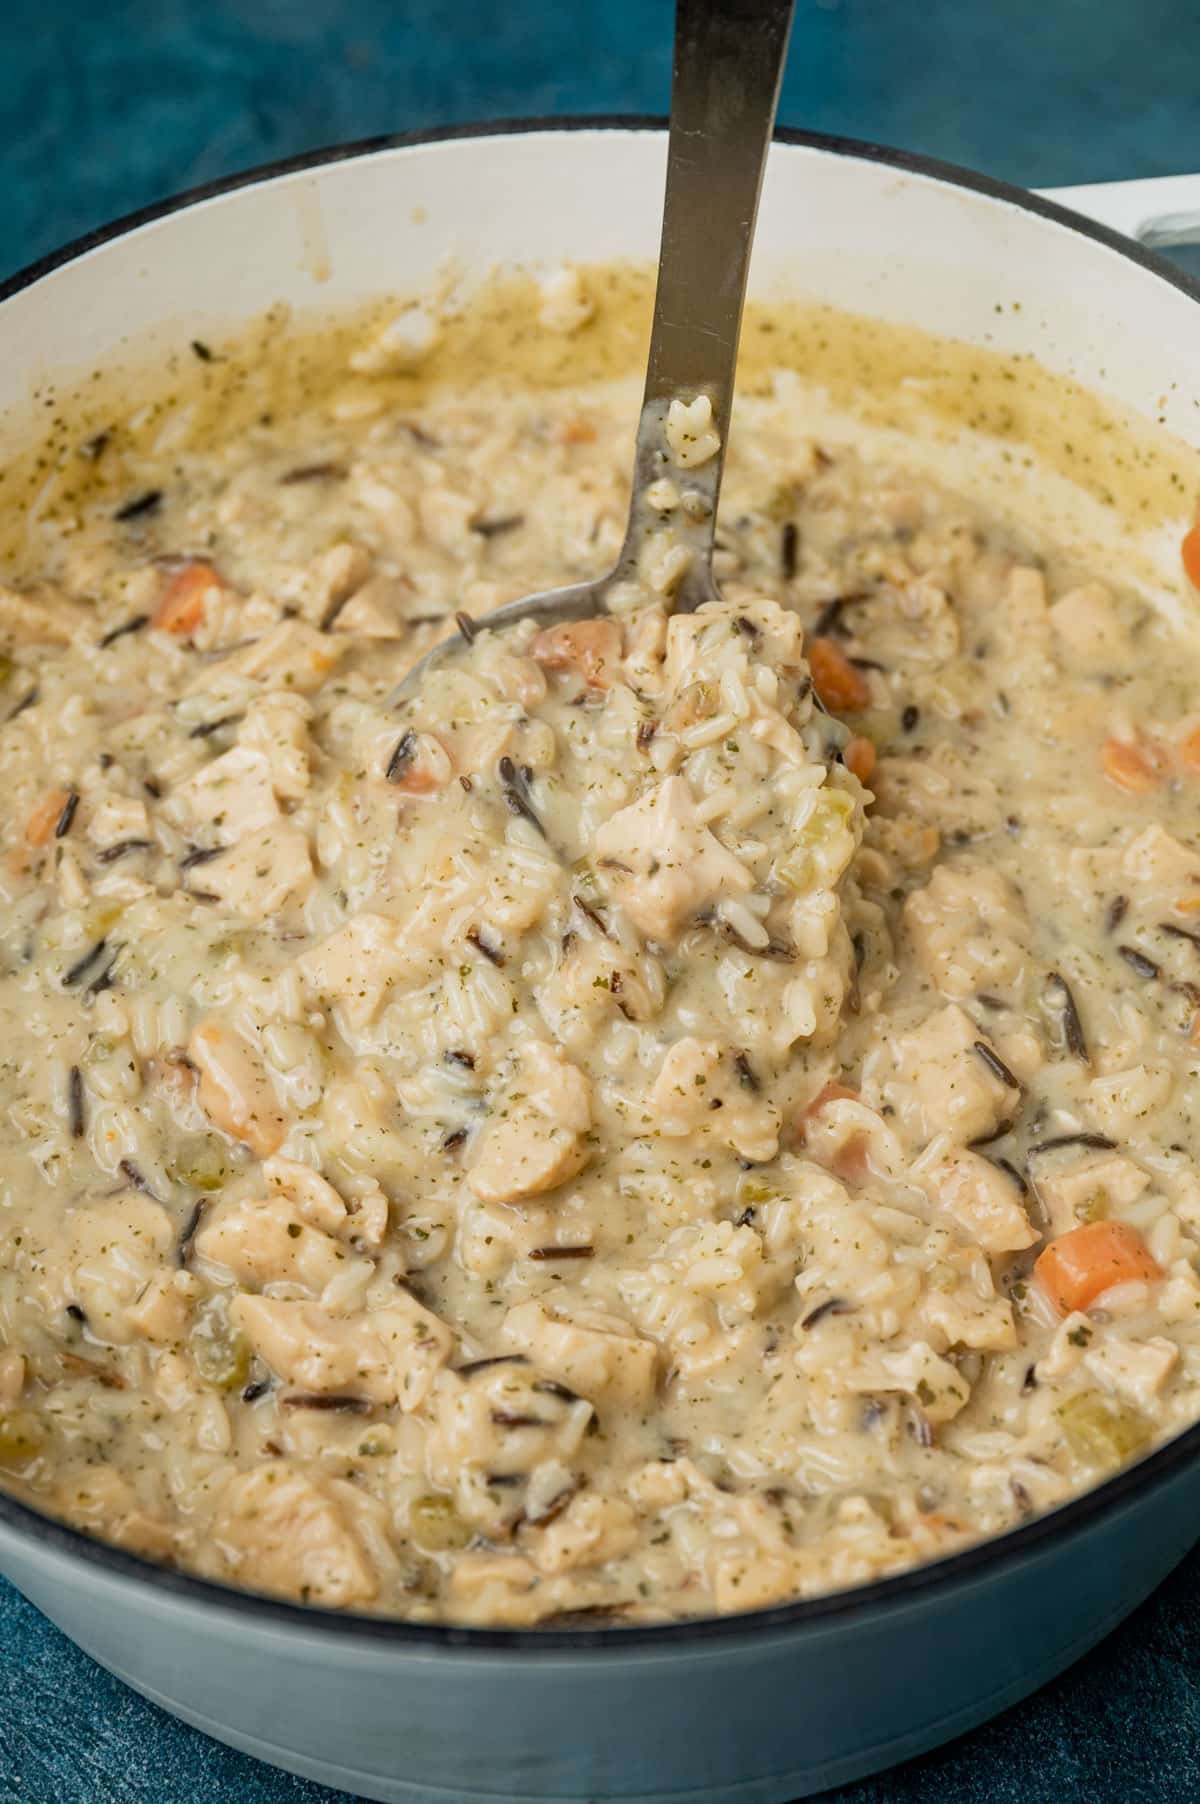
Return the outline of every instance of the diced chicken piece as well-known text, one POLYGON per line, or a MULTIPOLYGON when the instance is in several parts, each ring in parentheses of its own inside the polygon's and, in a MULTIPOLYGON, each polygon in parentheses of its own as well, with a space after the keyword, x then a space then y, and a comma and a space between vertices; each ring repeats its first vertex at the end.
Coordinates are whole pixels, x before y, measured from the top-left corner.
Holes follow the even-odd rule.
POLYGON ((131 840, 151 840, 151 834, 147 810, 140 798, 114 794, 105 796, 92 807, 87 827, 87 837, 93 845, 104 847, 131 840))
POLYGON ((230 1317, 251 1343, 256 1353, 280 1376, 304 1393, 352 1396, 388 1407, 398 1404, 406 1412, 421 1406, 439 1369, 446 1363, 453 1346, 453 1335, 443 1322, 406 1293, 397 1291, 395 1300, 384 1308, 351 1318, 338 1317, 312 1303, 248 1295, 235 1296, 230 1306, 230 1317))
POLYGON ((331 630, 336 633, 360 638, 381 639, 399 639, 405 637, 411 629, 405 618, 405 607, 412 590, 411 582, 380 576, 373 576, 337 612, 331 630))
POLYGON ((472 542, 471 525, 477 511, 476 503, 472 498, 453 489, 442 479, 427 481, 417 497, 417 512, 421 531, 427 541, 449 556, 461 555, 472 542))
POLYGON ((936 1425, 957 1415, 969 1400, 970 1389, 964 1377, 951 1362, 939 1356, 927 1342, 918 1340, 902 1351, 892 1353, 881 1351, 864 1359, 849 1377, 850 1388, 863 1391, 900 1391, 912 1395, 930 1423, 936 1425))
POLYGON ((1157 887, 1177 887, 1186 892, 1200 885, 1200 852, 1182 843, 1156 824, 1148 828, 1126 847, 1122 862, 1124 873, 1135 881, 1157 887))
POLYGON ((13 1347, 0 1352, 0 1409, 12 1407, 19 1401, 25 1385, 27 1370, 25 1357, 13 1347))
POLYGON ((485 1203, 517 1202, 545 1193, 579 1173, 590 1153, 585 1137, 591 1125, 591 1094, 589 1082, 580 1069, 543 1042, 535 1042, 522 1052, 520 1070, 506 1108, 491 1121, 481 1137, 478 1153, 468 1175, 472 1191, 485 1203))
MULTIPOLYGON (((345 1234, 353 1244, 373 1248, 380 1246, 388 1230, 390 1211, 388 1197, 377 1180, 366 1173, 357 1175, 347 1190, 345 1234)), ((392 1257, 398 1260, 399 1256, 393 1248, 392 1257)))
POLYGON ((284 1199, 301 1219, 312 1226, 332 1235, 344 1227, 350 1217, 347 1206, 335 1188, 312 1167, 277 1154, 263 1161, 262 1174, 270 1194, 284 1199))
POLYGON ((999 872, 975 865, 941 865, 935 869, 927 886, 910 894, 904 908, 905 923, 921 964, 932 982, 943 994, 958 999, 1011 984, 1019 976, 1026 954, 1027 917, 1018 892, 999 872))
POLYGON ((239 745, 209 763, 176 789, 173 799, 185 820, 194 828, 211 828, 222 842, 231 843, 276 821, 279 816, 270 762, 261 750, 239 745))
POLYGON ((689 1489, 686 1474, 679 1469, 681 1462, 674 1460, 652 1460, 635 1469, 627 1480, 627 1493, 637 1508, 648 1514, 656 1514, 685 1500, 689 1489))
POLYGON ((464 1552, 456 1560, 450 1574, 449 1587, 451 1596, 458 1600, 468 1600, 479 1607, 481 1620, 494 1620, 496 1609, 503 1610, 506 1593, 528 1591, 538 1579, 537 1570, 529 1560, 512 1552, 498 1551, 464 1552))
POLYGON ((1107 1388, 1138 1409, 1150 1412, 1179 1361, 1179 1346, 1163 1337, 1157 1336, 1143 1342, 1103 1341, 1083 1354, 1083 1364, 1107 1388))
POLYGON ((83 621, 83 612, 56 591, 46 589, 25 595, 0 583, 0 637, 10 642, 67 646, 83 621))
POLYGON ((741 1156, 756 1163, 770 1161, 778 1151, 780 1122, 776 1108, 758 1089, 758 1081, 744 1055, 732 1056, 720 1043, 687 1036, 671 1046, 647 1095, 646 1107, 657 1132, 673 1139, 709 1131, 741 1156))
POLYGON ((345 1607, 372 1601, 379 1591, 378 1580, 365 1549, 330 1489, 282 1460, 231 1478, 224 1491, 213 1522, 213 1540, 233 1581, 255 1589, 278 1593, 324 1607, 345 1607))
POLYGON ((577 1495, 551 1523, 537 1534, 533 1557, 540 1571, 551 1573, 561 1573, 583 1567, 599 1565, 630 1552, 637 1542, 638 1530, 634 1511, 625 1499, 587 1492, 577 1495))
POLYGON ((1126 656, 1127 637, 1109 591, 1101 584, 1089 583, 1069 591, 1050 607, 1049 616, 1060 656, 1068 667, 1084 675, 1100 675, 1121 670, 1126 656))
POLYGON ((168 1256, 174 1252, 177 1235, 172 1219, 164 1207, 147 1196, 131 1191, 96 1203, 81 1205, 70 1218, 65 1256, 65 1297, 84 1311, 91 1335, 103 1344, 124 1346, 146 1330, 132 1313, 153 1279, 164 1273, 168 1256))
POLYGON ((286 1136, 287 1124, 277 1096, 258 1052, 238 1031, 213 1016, 198 1023, 189 1042, 188 1053, 200 1072, 197 1095, 200 1106, 213 1124, 246 1145, 261 1159, 276 1151, 286 1136))
POLYGON ((1161 1286, 1158 1295, 1158 1314, 1163 1321, 1170 1324, 1188 1323, 1193 1324, 1200 1320, 1200 1280, 1186 1258, 1179 1258, 1171 1264, 1168 1276, 1161 1286))
POLYGON ((722 1552, 712 1561, 711 1578, 715 1608, 722 1613, 734 1613, 767 1608, 775 1604, 795 1600, 802 1573, 796 1561, 782 1556, 742 1552, 722 1552))
POLYGON ((152 1559, 168 1559, 174 1551, 175 1537, 172 1527, 142 1510, 132 1485, 112 1466, 92 1465, 83 1476, 65 1478, 53 1491, 55 1509, 68 1521, 127 1551, 152 1559))
POLYGON ((650 938, 663 941, 671 939, 691 916, 721 896, 743 894, 754 886, 749 871, 696 816, 695 804, 686 779, 678 775, 669 777, 636 802, 616 812, 596 833, 595 850, 601 876, 632 921, 650 938))
POLYGON ((134 1303, 129 1306, 126 1313, 128 1323, 135 1334, 158 1345, 173 1345, 184 1339, 190 1320, 190 1301, 180 1290, 181 1279, 178 1273, 160 1273, 152 1277, 134 1303))
POLYGON ((621 645, 621 629, 611 617, 598 619, 559 623, 536 634, 529 644, 529 655, 550 670, 570 669, 576 671, 590 688, 607 690, 620 675, 621 645))
POLYGON ((336 1004, 348 1027, 357 1032, 367 1028, 376 1017, 388 991, 404 968, 405 959, 398 922, 378 914, 359 914, 297 961, 307 989, 317 998, 336 1004))
POLYGON ((663 618, 655 609, 648 615, 656 630, 665 630, 666 649, 664 674, 670 691, 676 694, 694 682, 711 681, 722 663, 728 660, 741 669, 755 647, 755 655, 773 666, 794 667, 798 676, 804 638, 799 617, 768 596, 744 593, 707 604, 694 612, 671 614, 659 629, 656 625, 663 618), (755 630, 753 635, 746 634, 746 622, 755 630))
POLYGON ((926 1018, 925 1022, 899 1040, 897 1070, 919 1110, 923 1133, 927 1138, 944 1131, 954 1142, 965 1143, 993 1132, 1017 1103, 1017 1093, 998 1076, 979 1047, 991 1048, 965 1012, 954 1004, 926 1018))
POLYGON ((306 795, 309 787, 312 746, 308 731, 312 710, 304 696, 282 692, 270 692, 254 700, 247 710, 238 735, 239 747, 266 757, 273 793, 282 801, 297 802, 306 795))
POLYGON ((589 1081, 579 1068, 561 1056, 553 1046, 538 1040, 522 1050, 520 1075, 523 1092, 530 1105, 542 1114, 578 1134, 585 1134, 591 1126, 591 1093, 589 1081))
POLYGON ((920 1169, 920 1182, 932 1200, 987 1253, 998 1254, 1019 1250, 1034 1244, 1041 1237, 1027 1215, 1020 1190, 1009 1175, 980 1154, 965 1148, 954 1148, 920 1169))
POLYGON ((573 1317, 553 1313, 538 1301, 528 1300, 510 1308, 503 1323, 503 1338, 508 1345, 527 1353, 544 1372, 595 1404, 608 1403, 619 1409, 643 1409, 651 1402, 656 1384, 658 1352, 655 1342, 639 1336, 623 1318, 598 1311, 577 1311, 573 1317))
POLYGON ((483 1202, 517 1202, 552 1191, 579 1173, 586 1161, 589 1150, 580 1137, 532 1111, 518 1110, 488 1128, 481 1140, 478 1155, 468 1175, 472 1190, 483 1202))
POLYGON ((340 608, 366 583, 372 572, 372 556, 363 546, 350 542, 342 542, 332 546, 304 570, 288 597, 298 608, 302 618, 323 629, 331 624, 340 608))
POLYGON ((266 919, 288 905, 302 902, 313 885, 313 871, 307 834, 285 821, 278 821, 258 832, 248 834, 220 857, 203 868, 203 887, 228 909, 248 919, 266 919))
POLYGON ((189 693, 210 689, 220 693, 227 678, 238 678, 264 682, 274 690, 283 690, 307 695, 315 692, 327 678, 345 648, 345 643, 331 638, 300 620, 287 619, 248 646, 231 654, 214 667, 207 667, 190 685, 189 693))
POLYGON ((329 1234, 300 1220, 297 1212, 283 1195, 278 1194, 264 1199, 246 1199, 233 1203, 221 1202, 205 1216, 192 1242, 197 1255, 225 1269, 242 1284, 264 1285, 281 1282, 301 1285, 317 1296, 345 1263, 346 1255, 329 1234))
POLYGON ((1142 1195, 1150 1183, 1150 1175, 1129 1159, 1117 1154, 1102 1154, 1060 1170, 1038 1170, 1036 1177, 1037 1193, 1049 1216, 1052 1236, 1065 1234, 1082 1223, 1106 1215, 1118 1216, 1142 1195))
POLYGON ((973 1348, 984 1353, 1010 1353, 1016 1344, 1016 1322, 1012 1316, 1012 1304, 1003 1297, 983 1297, 971 1284, 963 1283, 950 1290, 938 1290, 937 1286, 931 1286, 920 1302, 920 1312, 926 1324, 947 1348, 973 1348))
POLYGON ((662 686, 664 661, 667 639, 667 615, 662 605, 641 609, 624 622, 624 668, 630 687, 646 694, 655 694, 662 686))

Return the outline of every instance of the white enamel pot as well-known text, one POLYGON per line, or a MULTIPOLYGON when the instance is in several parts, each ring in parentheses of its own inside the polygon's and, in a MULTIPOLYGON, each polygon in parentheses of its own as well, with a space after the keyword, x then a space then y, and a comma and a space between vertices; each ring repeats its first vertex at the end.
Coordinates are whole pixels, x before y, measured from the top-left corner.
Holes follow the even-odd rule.
MULTIPOLYGON (((1086 1650, 1151 1591, 1194 1542, 1200 1523, 1200 1425, 1095 1491, 986 1545, 856 1591, 736 1618, 669 1627, 585 1632, 464 1631, 351 1618, 247 1596, 153 1567, 0 1498, 0 1570, 77 1643, 134 1687, 195 1726, 277 1764, 369 1798, 413 1803, 601 1799, 777 1804, 859 1777, 941 1742, 1019 1700, 1086 1650)), ((469 272, 503 264, 654 256, 666 139, 652 124, 586 123, 494 127, 331 152, 209 189, 69 248, 0 289, 0 416, 20 412, 47 381, 187 338, 210 338, 280 301, 322 309, 431 284, 450 256, 469 272)), ((1200 223, 1200 177, 1077 192, 1073 203, 1104 223, 983 179, 857 144, 784 135, 771 154, 752 281, 1003 350, 1021 350, 1196 441, 1200 418, 1188 373, 1200 369, 1200 292, 1136 241, 1184 242, 1200 223), (997 290, 1023 303, 997 314, 997 290)))

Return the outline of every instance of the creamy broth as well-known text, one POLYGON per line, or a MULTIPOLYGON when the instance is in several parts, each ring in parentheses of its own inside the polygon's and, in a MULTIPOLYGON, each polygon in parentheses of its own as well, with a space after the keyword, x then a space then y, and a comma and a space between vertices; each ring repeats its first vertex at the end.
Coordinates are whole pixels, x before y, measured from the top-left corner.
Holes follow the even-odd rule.
MULTIPOLYGON (((795 309, 752 313, 718 536, 722 604, 667 622, 688 464, 667 458, 640 586, 616 621, 475 635, 472 620, 515 595, 608 568, 624 532, 645 277, 504 283, 454 319, 394 311, 293 343, 274 321, 252 357, 189 355, 174 386, 129 416, 64 411, 58 445, 8 469, 0 950, 0 1479, 37 1505, 155 1559, 322 1605, 476 1622, 634 1621, 741 1610, 855 1583, 1001 1531, 1082 1489, 1200 1415, 1200 1206, 1191 1119, 1200 1051, 1200 733, 1189 645, 1124 575, 1091 570, 1075 533, 1031 529, 942 487, 877 433, 915 430, 905 383, 933 343, 795 309), (817 365, 831 406, 870 365, 863 433, 812 432, 788 371, 817 365), (462 650, 399 707, 391 692, 418 655, 456 633, 462 650)), ((964 347, 942 347, 921 388, 928 429, 1021 436, 1100 504, 1117 490, 1143 525, 1179 520, 1187 454, 1102 427, 1102 409, 1047 376, 964 347)))

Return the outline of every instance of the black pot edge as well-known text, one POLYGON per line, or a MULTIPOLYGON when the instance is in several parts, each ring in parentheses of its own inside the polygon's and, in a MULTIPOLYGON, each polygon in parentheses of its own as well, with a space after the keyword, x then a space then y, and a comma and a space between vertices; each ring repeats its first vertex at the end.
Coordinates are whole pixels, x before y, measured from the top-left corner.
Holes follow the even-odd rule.
MULTIPOLYGON (((1039 1518, 936 1561, 855 1588, 744 1614, 657 1625, 597 1630, 487 1629, 413 1623, 288 1603, 166 1568, 56 1521, 0 1491, 0 1525, 57 1553, 188 1603, 306 1628, 329 1636, 429 1652, 556 1654, 567 1650, 620 1657, 633 1648, 682 1648, 704 1643, 739 1641, 772 1630, 798 1629, 946 1591, 990 1569, 1008 1566, 1141 1497, 1150 1497, 1200 1453, 1200 1421, 1137 1463, 1039 1518)), ((0 304, 93 250, 195 204, 283 176, 399 148, 490 137, 573 131, 663 131, 665 119, 643 115, 580 115, 504 119, 380 136, 303 153, 188 189, 77 238, 0 283, 0 304)), ((870 162, 969 190, 1033 213, 1100 243, 1200 303, 1200 283, 1135 241, 1084 216, 1009 183, 937 159, 837 136, 780 128, 776 141, 870 162)))

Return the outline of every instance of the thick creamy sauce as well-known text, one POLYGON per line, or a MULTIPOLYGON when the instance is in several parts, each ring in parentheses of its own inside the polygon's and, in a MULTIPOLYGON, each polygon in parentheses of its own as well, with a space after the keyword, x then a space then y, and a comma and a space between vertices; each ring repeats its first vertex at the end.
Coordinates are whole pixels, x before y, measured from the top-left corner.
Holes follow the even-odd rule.
MULTIPOLYGON (((0 802, 0 1479, 20 1496, 132 1549, 232 1582, 335 1607, 478 1622, 640 1621, 751 1608, 858 1582, 1000 1531, 1071 1495, 1200 1415, 1200 1201, 1191 1118, 1200 1053, 1200 725, 1187 646, 1135 592, 854 443, 806 437, 791 388, 761 368, 739 405, 718 535, 722 604, 667 622, 691 450, 665 456, 657 529, 618 621, 471 636, 470 620, 511 597, 611 565, 627 511, 637 335, 618 306, 601 356, 587 291, 569 274, 506 303, 545 364, 525 386, 498 386, 463 356, 459 382, 418 380, 445 353, 423 317, 327 344, 337 378, 220 428, 197 397, 72 453, 9 535, 0 802), (400 705, 391 692, 417 656, 456 631, 463 648, 400 705)), ((1180 478, 1124 464, 1139 510, 1160 518, 1180 478)), ((1101 487, 1131 454, 1114 435, 1099 453, 1101 487)))

